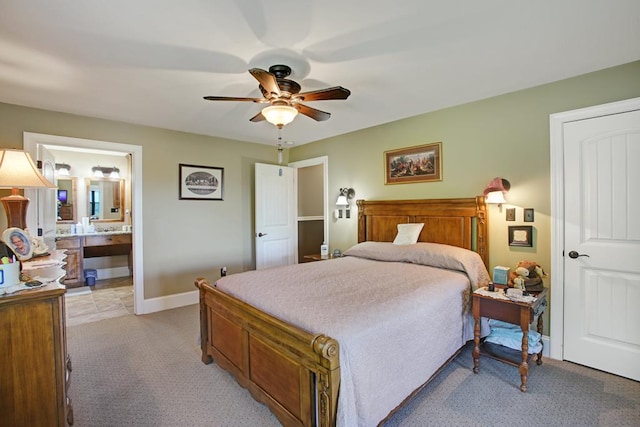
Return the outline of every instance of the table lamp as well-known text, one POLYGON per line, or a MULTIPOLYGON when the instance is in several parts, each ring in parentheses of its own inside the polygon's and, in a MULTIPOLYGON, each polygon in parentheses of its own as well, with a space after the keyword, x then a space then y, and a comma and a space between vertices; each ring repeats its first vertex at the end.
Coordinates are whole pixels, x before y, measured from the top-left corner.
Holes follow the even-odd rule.
POLYGON ((55 188, 57 187, 44 177, 39 171, 28 153, 22 150, 8 149, 4 149, 0 151, 0 188, 10 188, 12 191, 11 195, 0 198, 7 216, 7 228, 16 227, 22 229, 26 229, 26 216, 29 199, 23 196, 18 193, 19 189, 32 188, 55 188))

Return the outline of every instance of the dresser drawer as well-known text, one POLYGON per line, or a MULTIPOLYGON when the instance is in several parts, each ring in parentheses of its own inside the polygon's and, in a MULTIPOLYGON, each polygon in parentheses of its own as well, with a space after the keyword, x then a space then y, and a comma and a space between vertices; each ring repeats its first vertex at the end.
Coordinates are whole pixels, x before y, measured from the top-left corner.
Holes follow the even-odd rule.
POLYGON ((56 243, 56 248, 59 249, 77 249, 81 247, 80 242, 80 237, 58 237, 55 239, 56 243))
POLYGON ((113 235, 106 235, 90 236, 86 236, 84 244, 85 247, 90 246, 101 246, 123 244, 131 244, 131 234, 115 234, 113 235))

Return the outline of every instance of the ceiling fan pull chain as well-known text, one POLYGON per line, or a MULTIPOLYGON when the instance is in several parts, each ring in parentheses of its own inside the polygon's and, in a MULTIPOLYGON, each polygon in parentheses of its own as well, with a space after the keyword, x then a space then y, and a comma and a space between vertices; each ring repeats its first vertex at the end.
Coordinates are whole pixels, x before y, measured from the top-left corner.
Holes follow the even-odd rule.
MULTIPOLYGON (((282 135, 281 137, 282 129, 278 127, 278 141, 277 146, 278 164, 281 165, 283 160, 282 135)), ((279 176, 282 176, 283 174, 282 168, 280 168, 279 171, 279 176)))

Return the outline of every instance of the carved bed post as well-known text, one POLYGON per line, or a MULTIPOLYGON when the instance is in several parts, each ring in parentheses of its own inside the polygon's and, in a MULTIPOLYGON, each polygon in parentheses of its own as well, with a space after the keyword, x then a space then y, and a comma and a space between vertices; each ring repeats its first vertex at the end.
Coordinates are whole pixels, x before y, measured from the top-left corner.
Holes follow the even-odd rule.
POLYGON ((366 236, 366 222, 365 224, 366 217, 364 213, 363 206, 364 200, 357 200, 356 203, 358 210, 358 237, 357 242, 359 243, 364 241, 366 236))
POLYGON ((202 354, 201 358, 204 364, 209 364, 213 362, 213 357, 207 354, 207 347, 209 334, 208 321, 208 316, 206 311, 208 308, 204 301, 206 292, 202 287, 202 283, 208 283, 206 278, 200 277, 195 279, 195 284, 199 291, 200 322, 200 343, 202 354))
POLYGON ((487 253, 488 243, 488 219, 485 200, 485 196, 476 196, 476 215, 477 219, 476 230, 477 235, 476 238, 476 250, 479 254, 487 268, 489 268, 489 254, 487 253))
POLYGON ((323 335, 319 335, 314 338, 313 345, 313 351, 322 358, 321 364, 326 368, 326 372, 321 371, 317 373, 317 388, 318 414, 319 418, 318 422, 320 427, 331 427, 336 425, 338 394, 340 383, 339 354, 339 346, 337 340, 323 335))

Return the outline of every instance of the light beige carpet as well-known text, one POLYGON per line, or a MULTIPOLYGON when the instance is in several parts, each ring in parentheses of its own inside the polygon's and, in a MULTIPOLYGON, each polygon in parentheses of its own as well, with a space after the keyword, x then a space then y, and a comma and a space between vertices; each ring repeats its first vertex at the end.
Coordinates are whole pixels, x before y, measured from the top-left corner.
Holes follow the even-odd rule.
POLYGON ((262 405, 253 400, 249 393, 237 385, 231 376, 214 365, 202 364, 198 342, 199 314, 197 305, 143 316, 128 316, 98 321, 68 328, 68 351, 72 358, 73 366, 69 395, 72 399, 75 417, 74 427, 129 426, 279 426, 277 419, 262 405))
MULTIPOLYGON (((264 406, 253 400, 248 391, 240 387, 231 376, 214 364, 203 365, 197 340, 199 333, 199 308, 195 305, 142 316, 128 316, 68 327, 68 349, 73 361, 73 370, 69 394, 73 401, 76 422, 74 427, 125 426, 221 426, 228 427, 279 426, 279 422, 264 406)), ((481 372, 473 375, 470 345, 422 391, 387 422, 385 426, 510 426, 525 425, 550 426, 640 426, 640 383, 566 362, 547 360, 540 366, 532 365, 526 394, 519 391, 520 378, 517 368, 486 358, 481 359, 481 372)))

